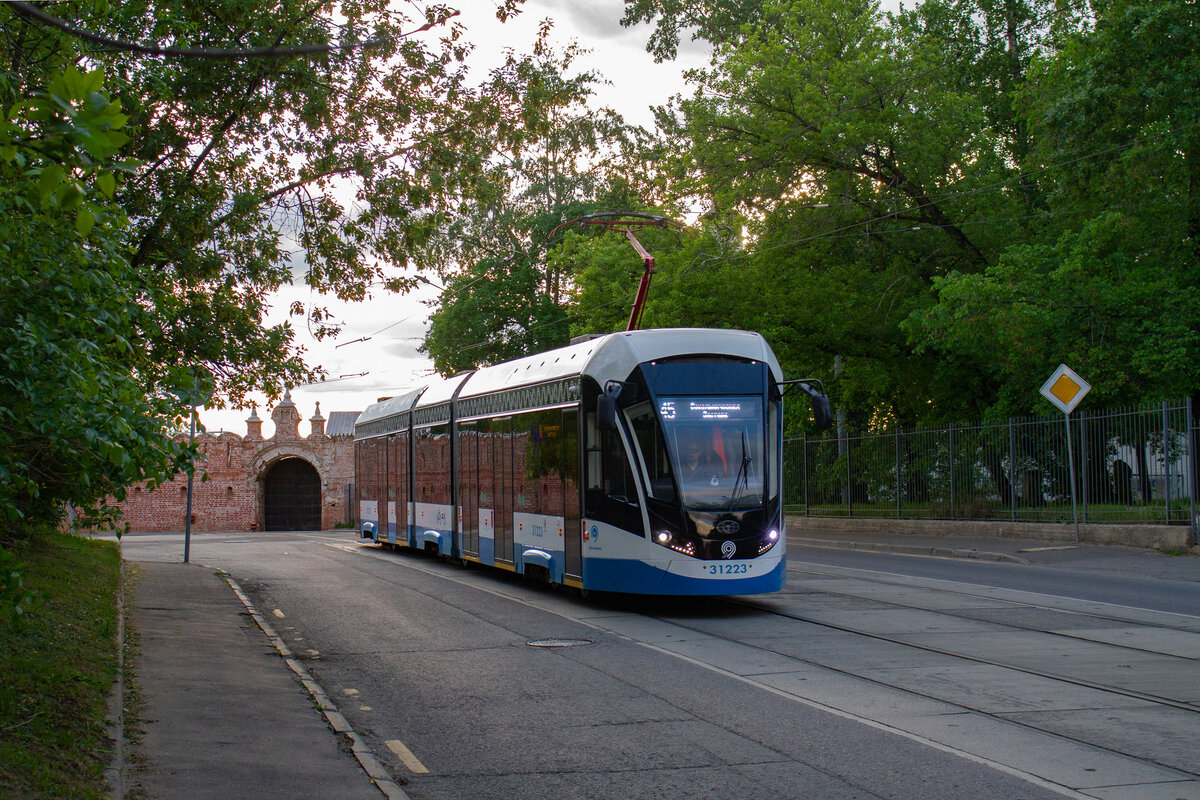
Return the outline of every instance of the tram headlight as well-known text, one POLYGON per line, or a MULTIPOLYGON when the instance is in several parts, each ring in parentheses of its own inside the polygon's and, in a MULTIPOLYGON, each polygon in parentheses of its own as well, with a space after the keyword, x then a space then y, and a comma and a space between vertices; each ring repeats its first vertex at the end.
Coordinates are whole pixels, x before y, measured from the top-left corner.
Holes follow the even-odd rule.
POLYGON ((771 549, 779 540, 779 533, 777 529, 770 529, 764 536, 758 547, 758 554, 761 555, 771 549))
POLYGON ((653 536, 654 540, 657 544, 688 556, 696 556, 696 548, 693 542, 681 538, 668 531, 660 531, 653 536))

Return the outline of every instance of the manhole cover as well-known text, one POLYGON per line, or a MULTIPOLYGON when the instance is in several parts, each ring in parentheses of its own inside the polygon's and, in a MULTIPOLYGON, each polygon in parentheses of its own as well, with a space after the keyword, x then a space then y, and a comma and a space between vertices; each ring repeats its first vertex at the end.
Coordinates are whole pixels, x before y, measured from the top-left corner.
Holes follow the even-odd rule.
POLYGON ((561 639, 555 638, 529 641, 526 644, 533 647, 552 648, 572 647, 591 644, 592 640, 582 639, 561 639))

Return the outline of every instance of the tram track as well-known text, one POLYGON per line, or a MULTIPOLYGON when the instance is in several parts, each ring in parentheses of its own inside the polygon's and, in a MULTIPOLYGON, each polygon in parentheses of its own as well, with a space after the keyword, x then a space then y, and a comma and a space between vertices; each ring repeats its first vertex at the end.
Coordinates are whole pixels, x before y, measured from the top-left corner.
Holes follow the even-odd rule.
MULTIPOLYGON (((1039 670, 973 655, 949 649, 919 644, 899 638, 866 631, 768 608, 754 602, 734 599, 723 599, 719 602, 751 609, 775 616, 873 640, 901 646, 937 655, 950 657, 977 664, 995 667, 1034 677, 1056 681, 1078 687, 1199 714, 1200 706, 1188 702, 1039 670)), ((889 688, 911 691, 905 687, 886 683, 815 661, 799 658, 756 645, 748 645, 776 655, 790 657, 807 664, 837 671, 860 679, 869 680, 889 688)), ((1112 648, 1138 650, 1110 643, 1084 639, 1077 639, 1112 648)), ((1012 626, 1023 630, 1055 635, 1055 632, 1012 626)), ((930 612, 961 619, 973 619, 936 611, 930 612)), ((946 702, 945 698, 922 694, 921 696, 946 702)), ((929 611, 920 607, 899 605, 898 607, 929 611)), ((675 620, 664 618, 664 621, 680 624, 675 620)), ((970 710, 988 713, 980 709, 973 708, 970 710)), ((713 635, 697 628, 697 632, 713 635)), ((1003 627, 1003 623, 988 622, 1003 627)))
MULTIPOLYGON (((985 618, 967 613, 954 613, 949 610, 874 598, 864 598, 853 593, 828 589, 816 589, 822 593, 835 596, 867 600, 889 607, 936 614, 955 619, 979 622, 1013 630, 1037 633, 1049 636, 1142 654, 1174 658, 1195 662, 1197 658, 1081 635, 1068 631, 985 618)), ((939 592, 975 600, 987 600, 1008 604, 1014 609, 1029 609, 1138 627, 1173 631, 1200 636, 1194 628, 1159 624, 1151 626, 1141 621, 1119 616, 1059 608, 1049 605, 997 598, 989 595, 949 589, 938 589, 939 592)), ((1057 676, 1021 668, 1017 666, 930 647, 907 641, 853 629, 797 615, 790 615, 791 619, 925 650, 934 653, 969 659, 981 663, 1012 669, 1019 669, 1031 675, 1066 680, 1057 676)), ((1105 691, 1111 691, 1192 711, 1200 711, 1199 705, 1146 694, 1069 679, 1077 685, 1105 691)), ((855 575, 854 579, 884 585, 907 588, 912 586, 898 580, 887 580, 855 575)), ((798 569, 794 571, 825 577, 847 577, 840 574, 798 569)), ((1178 617, 1183 615, 1166 612, 1152 613, 1178 617)), ((789 615, 763 607, 767 611, 784 616, 789 615)))
MULTIPOLYGON (((817 659, 806 658, 732 636, 716 633, 677 617, 646 614, 653 619, 688 630, 700 635, 717 639, 834 673, 851 680, 864 681, 886 690, 900 692, 908 696, 937 703, 946 703, 985 718, 1040 734, 1048 734, 1065 741, 1099 750, 1114 756, 1130 758, 1187 775, 1200 777, 1200 770, 1154 756, 1132 753, 1126 748, 1044 725, 1023 719, 1018 715, 989 710, 980 703, 971 703, 933 691, 925 691, 897 682, 891 682, 869 674, 829 664, 817 659)), ((1147 704, 1155 708, 1199 714, 1200 707, 1184 701, 990 659, 942 648, 918 644, 894 637, 818 620, 770 608, 754 601, 735 598, 713 598, 717 603, 755 611, 776 617, 819 627, 829 630, 959 660, 966 663, 1006 670, 1018 674, 1147 704)))
MULTIPOLYGON (((1130 625, 1146 626, 1145 622, 1130 615, 1124 616, 1061 608, 1053 605, 999 597, 995 595, 949 588, 920 585, 919 587, 969 599, 1007 603, 1011 605, 1062 614, 1130 625)), ((915 587, 911 579, 878 577, 878 573, 869 575, 860 570, 823 571, 796 567, 789 564, 788 574, 806 574, 821 578, 834 578, 858 580, 893 587, 910 589, 915 587)), ((1143 615, 1150 614, 1160 618, 1152 627, 1185 633, 1200 634, 1200 618, 1173 612, 1144 609, 1130 609, 1143 615), (1191 624, 1163 624, 1160 619, 1172 617, 1191 620, 1191 624)), ((865 598, 874 601, 902 608, 940 613, 947 612, 922 606, 865 598)), ((996 623, 992 620, 982 620, 1025 630, 1064 635, 1060 632, 1009 623, 996 623)), ((862 599, 852 593, 821 589, 822 593, 862 599)), ((1027 595, 1038 594, 1030 591, 1002 589, 997 591, 1027 595)), ((1108 603, 1080 600, 1083 604, 1119 607, 1108 603)), ((963 619, 977 619, 968 615, 958 615, 963 619)), ((1097 642, 1117 646, 1126 646, 1108 642, 1097 642)), ((931 579, 941 583, 948 583, 941 579, 931 579)), ((1145 650, 1156 654, 1167 655, 1154 651, 1145 650)), ((1091 641, 1082 637, 1069 637, 1091 641)))
MULTIPOLYGON (((773 607, 766 602, 740 598, 712 598, 715 603, 753 611, 774 617, 937 656, 955 659, 963 663, 995 668, 1017 674, 1146 704, 1155 708, 1200 714, 1200 706, 1188 701, 1031 667, 950 648, 914 642, 904 638, 819 619, 773 607)), ((988 718, 1042 733, 1049 733, 1060 738, 1118 755, 1135 758, 1192 775, 1200 775, 1200 770, 1189 769, 1162 759, 1134 755, 1120 748, 1025 721, 1019 715, 988 710, 983 703, 973 703, 932 691, 925 691, 897 681, 888 681, 878 676, 879 670, 854 670, 786 652, 761 643, 752 643, 738 637, 723 635, 677 616, 647 614, 658 620, 707 637, 711 637, 841 675, 914 697, 953 705, 988 718)), ((996 627, 1060 637, 1060 632, 955 614, 945 610, 857 595, 849 592, 811 589, 820 593, 867 600, 880 606, 931 613, 951 618, 985 622, 996 627)), ((1194 659, 1147 649, 1079 637, 1064 637, 1119 651, 1150 654, 1195 663, 1194 659)), ((1064 610, 1045 605, 1045 610, 1150 627, 1121 617, 1064 610)), ((987 595, 946 589, 941 591, 977 599, 996 600, 987 595)), ((883 579, 874 581, 901 588, 913 588, 911 583, 883 579)), ((841 574, 799 570, 825 576, 846 577, 841 574)), ((1182 632, 1196 633, 1188 628, 1173 628, 1182 632)))

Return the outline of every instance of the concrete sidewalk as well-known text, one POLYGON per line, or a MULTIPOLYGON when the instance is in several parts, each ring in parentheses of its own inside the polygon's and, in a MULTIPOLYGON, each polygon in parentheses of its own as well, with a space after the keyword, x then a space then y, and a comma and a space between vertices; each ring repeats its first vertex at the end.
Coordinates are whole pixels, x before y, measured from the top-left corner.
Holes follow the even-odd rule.
POLYGON ((354 758, 348 739, 338 736, 314 706, 314 701, 228 584, 211 568, 174 563, 134 562, 135 578, 127 588, 126 613, 139 650, 126 683, 136 683, 140 690, 136 742, 123 744, 121 775, 114 778, 114 796, 149 800, 259 798, 299 798, 341 800, 379 800, 385 796, 354 758))

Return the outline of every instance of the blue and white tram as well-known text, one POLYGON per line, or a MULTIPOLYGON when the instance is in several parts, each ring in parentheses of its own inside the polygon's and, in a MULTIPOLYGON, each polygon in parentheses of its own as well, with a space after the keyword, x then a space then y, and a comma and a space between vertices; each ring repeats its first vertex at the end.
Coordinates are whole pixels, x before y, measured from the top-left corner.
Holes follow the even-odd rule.
POLYGON ((442 380, 369 406, 354 426, 359 535, 381 543, 425 549, 587 590, 652 594, 709 595, 773 592, 782 587, 786 570, 781 488, 781 369, 766 341, 756 333, 702 329, 663 329, 617 333, 442 380))

